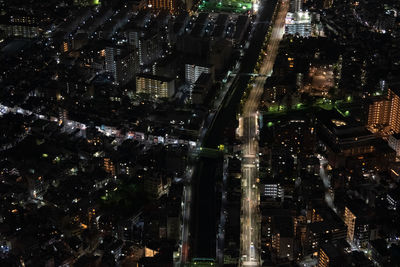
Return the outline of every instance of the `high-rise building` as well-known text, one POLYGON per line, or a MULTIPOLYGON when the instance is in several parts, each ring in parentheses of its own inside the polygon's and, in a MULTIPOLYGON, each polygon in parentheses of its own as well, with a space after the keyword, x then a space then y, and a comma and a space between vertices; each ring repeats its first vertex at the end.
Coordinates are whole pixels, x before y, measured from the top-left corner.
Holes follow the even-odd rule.
POLYGON ((369 105, 368 122, 368 126, 373 127, 380 125, 380 126, 384 125, 388 125, 390 129, 396 133, 400 133, 400 90, 390 88, 388 91, 387 97, 380 97, 373 99, 371 104, 369 105))
POLYGON ((319 251, 318 256, 318 267, 327 267, 344 266, 344 255, 341 255, 339 249, 330 243, 327 243, 322 245, 319 251))
POLYGON ((148 94, 156 98, 165 98, 173 96, 175 90, 174 79, 158 76, 147 74, 138 74, 136 77, 136 89, 137 93, 143 93, 148 94))
POLYGON ((67 52, 71 49, 71 46, 68 41, 63 41, 62 46, 62 52, 66 53, 67 52))
POLYGON ((121 53, 121 48, 114 46, 107 46, 105 50, 105 67, 106 71, 112 73, 114 77, 115 80, 116 78, 116 68, 115 57, 119 54, 121 53))
POLYGON ((329 262, 330 260, 326 252, 321 248, 320 248, 318 260, 318 267, 327 267, 329 266, 329 262))
POLYGON ((313 253, 317 252, 321 245, 327 242, 334 242, 338 240, 345 240, 346 236, 346 226, 341 222, 334 222, 324 221, 322 222, 318 222, 310 224, 307 228, 307 249, 309 253, 313 253))
POLYGON ((332 209, 325 207, 317 207, 308 211, 307 215, 307 219, 311 221, 311 223, 307 224, 306 235, 304 246, 306 253, 317 253, 322 245, 326 243, 330 243, 342 241, 346 240, 347 231, 347 227, 343 221, 332 209))
POLYGON ((389 89, 388 92, 388 96, 391 101, 390 114, 389 125, 392 130, 396 133, 400 133, 400 94, 399 90, 395 89, 389 89))
POLYGON ((105 52, 105 68, 107 72, 110 72, 113 76, 115 83, 122 85, 127 83, 134 78, 136 72, 138 68, 137 62, 138 62, 137 58, 137 53, 128 49, 124 47, 108 46, 105 52))
POLYGON ((115 173, 115 168, 114 164, 110 158, 104 158, 104 166, 103 166, 105 171, 110 174, 110 175, 115 176, 116 172, 115 173))
POLYGON ((356 217, 347 206, 345 208, 344 221, 347 226, 347 241, 348 239, 351 243, 352 242, 354 238, 354 234, 356 217))
MULTIPOLYGON (((392 150, 385 141, 377 137, 365 128, 364 125, 349 116, 344 116, 336 111, 322 111, 318 115, 317 131, 321 137, 321 140, 327 145, 329 164, 337 168, 341 166, 368 166, 372 168, 378 167, 379 168, 384 169, 388 168, 390 162, 395 161, 395 151, 392 150)), ((350 114, 347 110, 346 113, 350 114)))
POLYGON ((138 67, 136 63, 137 63, 137 58, 135 53, 126 53, 128 54, 117 56, 116 59, 116 79, 118 83, 119 84, 123 85, 127 83, 133 79, 137 70, 138 67))
POLYGON ((370 229, 369 224, 367 219, 368 215, 368 211, 366 206, 364 202, 358 201, 354 201, 345 206, 344 221, 347 226, 347 240, 356 246, 361 247, 365 247, 369 241, 370 235, 370 229))
POLYGON ((192 103, 197 105, 198 104, 203 104, 204 100, 206 97, 209 91, 212 86, 211 74, 207 73, 202 73, 198 79, 197 80, 191 92, 192 103))
POLYGON ((214 75, 214 69, 212 65, 189 64, 185 64, 185 80, 189 85, 193 85, 198 79, 202 73, 207 73, 211 74, 211 78, 213 79, 214 75))
POLYGON ((372 103, 369 105, 368 120, 368 126, 373 127, 377 126, 378 125, 389 125, 391 102, 390 100, 384 97, 380 97, 373 100, 372 99, 372 103))
POLYGON ((140 38, 139 37, 138 45, 139 61, 141 66, 150 64, 159 59, 162 54, 161 40, 160 42, 159 37, 159 36, 160 35, 149 33, 144 36, 140 38))

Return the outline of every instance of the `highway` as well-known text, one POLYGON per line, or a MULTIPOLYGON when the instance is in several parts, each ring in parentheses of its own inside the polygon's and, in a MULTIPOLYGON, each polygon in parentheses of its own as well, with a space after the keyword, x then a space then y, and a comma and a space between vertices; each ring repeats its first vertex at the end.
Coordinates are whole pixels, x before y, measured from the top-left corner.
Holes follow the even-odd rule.
POLYGON ((259 72, 260 75, 256 77, 252 89, 244 107, 242 117, 243 123, 239 132, 243 132, 242 165, 242 174, 241 229, 241 254, 240 266, 261 266, 260 249, 260 227, 259 210, 258 173, 258 116, 257 111, 260 98, 263 92, 266 79, 272 74, 273 66, 279 49, 279 45, 284 33, 285 19, 289 6, 288 0, 283 0, 277 11, 271 34, 267 48, 267 52, 259 72))

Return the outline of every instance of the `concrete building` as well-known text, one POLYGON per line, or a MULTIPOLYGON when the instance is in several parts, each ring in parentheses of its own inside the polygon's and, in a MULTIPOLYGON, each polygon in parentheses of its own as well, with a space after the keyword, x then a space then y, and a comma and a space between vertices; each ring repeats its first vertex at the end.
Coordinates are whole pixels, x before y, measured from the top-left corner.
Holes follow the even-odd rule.
POLYGON ((194 85, 193 90, 192 88, 191 93, 192 103, 198 105, 204 104, 203 103, 206 97, 212 86, 213 82, 211 78, 211 74, 203 72, 199 77, 194 85))
POLYGON ((158 34, 150 33, 149 33, 139 38, 138 45, 139 62, 141 66, 149 65, 158 59, 159 59, 162 54, 162 51, 161 42, 158 34))
POLYGON ((302 10, 302 8, 303 0, 291 0, 290 5, 290 12, 296 13, 295 12, 303 11, 302 10))
POLYGON ((389 266, 390 264, 390 251, 389 251, 387 242, 383 239, 378 239, 376 240, 370 241, 369 246, 368 246, 371 252, 371 258, 380 266, 389 266))
POLYGON ((273 199, 279 198, 282 200, 283 200, 284 194, 284 190, 282 186, 278 183, 269 183, 267 184, 260 184, 260 194, 262 197, 275 198, 273 199))
POLYGON ((167 10, 172 13, 176 11, 178 7, 178 3, 180 3, 176 0, 149 0, 148 3, 148 8, 150 8, 154 10, 167 10))
MULTIPOLYGON (((321 111, 318 115, 317 134, 326 145, 328 152, 328 160, 330 165, 336 167, 345 166, 352 168, 359 166, 365 166, 373 168, 385 169, 388 168, 390 162, 395 161, 395 151, 383 140, 375 136, 370 132, 360 123, 349 116, 345 116, 335 111, 321 111)), ((349 113, 347 110, 345 113, 349 113)))
POLYGON ((300 11, 299 12, 293 13, 288 12, 285 21, 285 33, 293 35, 297 34, 303 37, 309 37, 311 34, 312 27, 311 22, 311 17, 308 11, 304 12, 300 11))
POLYGON ((128 54, 117 56, 116 59, 116 79, 118 83, 118 84, 123 85, 127 83, 133 79, 138 69, 137 62, 137 54, 135 53, 126 53, 128 54))
POLYGON ((325 207, 316 207, 308 211, 307 218, 310 223, 307 224, 306 235, 304 245, 305 253, 312 253, 315 255, 317 254, 322 244, 336 242, 343 240, 346 240, 347 231, 347 227, 343 221, 331 208, 325 207))
POLYGON ((344 257, 344 255, 340 255, 343 253, 340 253, 339 249, 330 243, 327 243, 322 246, 321 247, 318 254, 318 267, 328 267, 345 266, 344 257))
POLYGON ((345 207, 344 221, 347 226, 347 240, 351 241, 351 243, 354 239, 354 237, 355 225, 356 217, 351 211, 348 207, 345 207))
POLYGON ((187 63, 186 65, 185 63, 185 81, 190 85, 194 85, 194 84, 199 78, 202 73, 206 73, 211 74, 211 78, 213 81, 214 77, 214 68, 212 65, 194 64, 187 63))
POLYGON ((307 247, 308 252, 313 253, 317 252, 322 244, 328 243, 339 240, 343 239, 345 241, 347 232, 346 234, 347 227, 341 222, 337 222, 324 221, 320 222, 316 222, 309 225, 307 229, 307 235, 308 249, 307 247))
POLYGON ((388 143, 391 148, 396 151, 396 156, 400 156, 400 133, 398 133, 396 134, 390 135, 388 139, 388 143))
POLYGON ((400 91, 397 89, 388 89, 387 97, 384 96, 373 99, 371 104, 369 105, 368 120, 368 126, 373 127, 385 125, 388 125, 390 130, 392 130, 396 133, 400 133, 400 91))
POLYGON ((173 96, 175 92, 175 83, 174 79, 158 76, 147 74, 138 74, 136 77, 136 92, 141 93, 148 94, 156 98, 165 98, 173 96))
POLYGON ((116 84, 122 85, 127 83, 133 79, 138 69, 137 61, 137 54, 134 50, 130 50, 125 47, 111 46, 107 46, 105 52, 105 67, 106 71, 111 73, 113 77, 116 84))
POLYGON ((39 16, 25 12, 15 12, 11 15, 7 16, 3 16, 0 20, 0 30, 3 30, 6 36, 12 37, 35 38, 39 36, 43 31, 44 26, 49 23, 39 16))
POLYGON ((390 128, 396 133, 400 133, 400 91, 396 89, 389 89, 388 92, 388 96, 391 101, 390 115, 389 124, 390 128))
POLYGON ((288 216, 278 216, 274 217, 273 224, 272 247, 275 251, 278 258, 287 258, 292 261, 294 257, 294 222, 292 217, 288 216))
POLYGON ((379 97, 374 99, 373 99, 371 104, 369 105, 368 116, 368 126, 371 127, 375 127, 379 125, 388 125, 390 117, 391 101, 385 97, 379 97))
POLYGON ((359 205, 362 204, 358 202, 353 202, 346 206, 345 205, 344 217, 344 221, 347 226, 347 241, 354 244, 356 246, 361 247, 365 247, 369 241, 370 235, 370 229, 367 217, 368 216, 365 205, 359 205))

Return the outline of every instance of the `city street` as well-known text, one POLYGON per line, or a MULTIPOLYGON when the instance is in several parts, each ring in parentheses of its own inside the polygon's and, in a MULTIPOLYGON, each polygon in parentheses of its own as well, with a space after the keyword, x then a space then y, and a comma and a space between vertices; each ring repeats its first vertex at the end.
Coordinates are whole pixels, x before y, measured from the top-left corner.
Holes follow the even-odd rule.
POLYGON ((258 104, 263 91, 266 78, 271 75, 276 56, 278 52, 280 41, 284 33, 285 19, 289 6, 288 1, 281 1, 280 9, 276 12, 276 17, 269 42, 267 48, 267 54, 258 73, 262 76, 257 76, 247 102, 245 103, 243 115, 243 129, 238 131, 243 133, 242 186, 242 204, 241 227, 241 266, 261 266, 260 253, 260 236, 259 213, 258 205, 259 205, 258 180, 258 131, 257 114, 258 104))
POLYGON ((171 266, 175 267, 348 266, 400 266, 400 231, 398 223, 400 206, 400 79, 400 52, 399 1, 318 1, 296 0, 138 1, 106 0, 26 1, 0 0, 1 14, 0 37, 0 151, 1 217, 0 266, 171 266))

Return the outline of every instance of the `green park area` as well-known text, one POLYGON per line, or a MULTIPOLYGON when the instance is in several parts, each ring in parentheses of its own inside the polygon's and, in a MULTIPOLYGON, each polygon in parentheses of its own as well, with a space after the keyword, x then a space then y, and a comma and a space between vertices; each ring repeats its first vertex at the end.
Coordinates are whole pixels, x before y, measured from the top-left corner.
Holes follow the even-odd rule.
MULTIPOLYGON (((270 106, 266 109, 262 110, 263 114, 271 116, 277 116, 285 114, 292 111, 298 111, 302 110, 303 111, 315 108, 321 108, 326 110, 330 110, 334 109, 338 112, 345 117, 351 116, 352 110, 355 106, 351 97, 346 97, 346 100, 339 100, 333 101, 329 99, 324 98, 320 98, 316 99, 311 103, 300 103, 294 104, 289 107, 284 104, 275 104, 270 106)), ((269 127, 273 125, 268 125, 269 127)))
POLYGON ((226 12, 241 13, 245 13, 252 10, 252 2, 248 0, 203 0, 199 5, 199 11, 212 12, 226 12))
POLYGON ((264 115, 265 114, 278 114, 282 113, 284 114, 290 111, 303 110, 316 107, 322 108, 326 110, 330 110, 333 108, 337 108, 337 104, 340 102, 334 103, 330 100, 325 98, 319 98, 321 99, 316 99, 311 103, 298 103, 291 105, 288 109, 288 106, 284 104, 274 104, 270 106, 265 110, 263 110, 264 115))

